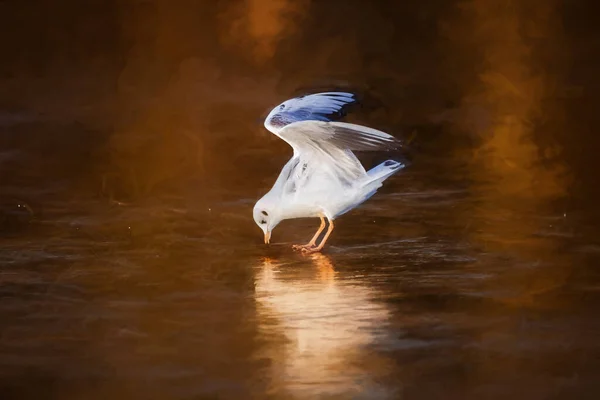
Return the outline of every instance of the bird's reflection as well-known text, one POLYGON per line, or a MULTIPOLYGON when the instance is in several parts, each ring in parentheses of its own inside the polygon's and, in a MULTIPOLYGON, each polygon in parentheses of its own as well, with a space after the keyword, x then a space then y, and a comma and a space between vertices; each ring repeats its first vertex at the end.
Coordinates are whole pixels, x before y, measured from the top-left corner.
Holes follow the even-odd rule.
POLYGON ((381 389, 374 383, 383 363, 365 348, 386 337, 389 312, 384 304, 375 302, 375 292, 363 282, 359 283, 341 275, 327 255, 314 254, 299 263, 264 259, 256 280, 256 295, 260 332, 267 337, 279 334, 284 339, 277 348, 272 348, 268 356, 272 363, 272 382, 274 389, 287 391, 294 395, 314 395, 327 393, 331 394, 348 395, 368 391, 372 393, 381 389))

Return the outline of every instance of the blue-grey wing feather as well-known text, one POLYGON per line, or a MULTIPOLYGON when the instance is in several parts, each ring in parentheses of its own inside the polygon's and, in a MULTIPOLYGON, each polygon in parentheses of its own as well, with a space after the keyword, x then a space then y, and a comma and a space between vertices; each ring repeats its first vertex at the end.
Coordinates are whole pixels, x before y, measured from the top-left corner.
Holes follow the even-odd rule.
POLYGON ((286 101, 273 109, 265 121, 265 127, 269 130, 275 133, 284 127, 295 122, 311 120, 327 122, 339 119, 342 115, 345 106, 357 101, 352 93, 340 92, 325 92, 295 98, 286 101))

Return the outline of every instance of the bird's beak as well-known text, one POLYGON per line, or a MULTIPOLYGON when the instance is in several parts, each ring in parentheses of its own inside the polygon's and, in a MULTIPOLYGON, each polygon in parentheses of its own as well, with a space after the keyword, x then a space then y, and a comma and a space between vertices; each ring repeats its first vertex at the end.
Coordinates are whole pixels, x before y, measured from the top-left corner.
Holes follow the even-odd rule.
POLYGON ((265 244, 269 244, 270 243, 271 231, 266 231, 264 235, 264 240, 265 244))

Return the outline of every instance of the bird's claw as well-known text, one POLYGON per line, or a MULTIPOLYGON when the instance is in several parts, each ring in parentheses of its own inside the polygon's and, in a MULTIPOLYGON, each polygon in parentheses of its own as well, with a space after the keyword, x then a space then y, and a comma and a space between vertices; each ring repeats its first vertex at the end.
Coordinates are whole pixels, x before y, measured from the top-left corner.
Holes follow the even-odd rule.
POLYGON ((301 249, 301 250, 303 254, 309 254, 313 253, 320 252, 320 250, 317 246, 314 246, 310 247, 306 247, 301 249))
POLYGON ((309 243, 310 244, 300 245, 294 245, 291 247, 295 250, 305 251, 308 249, 310 249, 315 247, 315 244, 309 243))

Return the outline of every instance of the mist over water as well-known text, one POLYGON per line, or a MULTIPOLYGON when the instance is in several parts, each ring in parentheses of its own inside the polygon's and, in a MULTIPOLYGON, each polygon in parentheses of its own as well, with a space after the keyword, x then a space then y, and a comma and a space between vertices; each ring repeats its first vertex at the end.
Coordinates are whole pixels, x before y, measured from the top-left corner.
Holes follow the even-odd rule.
MULTIPOLYGON (((597 398, 599 389, 596 309, 600 305, 598 263, 597 107, 599 35, 596 30, 592 2, 555 0, 512 1, 488 0, 397 2, 257 0, 209 1, 65 1, 0 1, 2 63, 0 73, 0 397, 8 399, 183 398, 355 398, 362 399, 597 398), (410 167, 389 179, 373 199, 339 219, 324 254, 305 256, 291 251, 291 244, 308 241, 317 226, 317 220, 291 220, 279 225, 268 248, 251 218, 253 203, 268 190, 291 153, 289 146, 261 126, 273 106, 296 95, 338 89, 356 92, 362 101, 345 120, 377 128, 410 141, 410 167)), ((390 157, 386 154, 358 154, 368 164, 390 157)))

